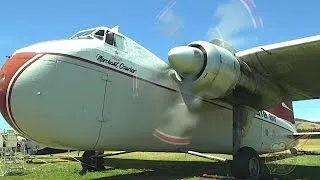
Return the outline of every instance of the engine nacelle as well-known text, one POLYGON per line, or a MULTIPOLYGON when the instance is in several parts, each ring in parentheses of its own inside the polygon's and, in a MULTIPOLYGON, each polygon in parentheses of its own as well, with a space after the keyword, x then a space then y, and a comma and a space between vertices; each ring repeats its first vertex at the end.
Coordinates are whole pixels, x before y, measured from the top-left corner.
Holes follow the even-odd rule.
POLYGON ((187 45, 199 49, 204 54, 201 58, 203 62, 201 64, 202 68, 193 80, 193 92, 206 99, 216 99, 223 98, 235 104, 244 104, 252 106, 258 109, 261 107, 271 107, 284 101, 285 94, 280 87, 248 66, 245 62, 238 60, 233 53, 224 48, 209 42, 201 41, 197 41, 187 45))
POLYGON ((197 48, 201 50, 204 56, 204 61, 203 66, 201 70, 195 78, 193 91, 199 95, 204 98, 214 99, 223 97, 235 88, 236 85, 239 80, 240 74, 240 66, 239 62, 235 56, 229 51, 224 48, 218 46, 208 42, 202 41, 197 41, 189 44, 188 46, 197 48))

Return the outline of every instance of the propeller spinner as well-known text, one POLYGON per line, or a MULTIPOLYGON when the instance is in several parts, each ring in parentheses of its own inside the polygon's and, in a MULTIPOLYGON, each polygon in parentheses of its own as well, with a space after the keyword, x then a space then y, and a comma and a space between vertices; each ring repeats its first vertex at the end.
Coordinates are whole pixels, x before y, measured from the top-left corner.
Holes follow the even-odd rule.
POLYGON ((193 47, 185 46, 179 46, 181 47, 176 47, 170 50, 168 54, 168 59, 171 66, 180 76, 185 77, 183 76, 187 74, 190 75, 194 75, 198 74, 201 70, 203 66, 204 62, 204 56, 201 50, 197 48, 193 47))

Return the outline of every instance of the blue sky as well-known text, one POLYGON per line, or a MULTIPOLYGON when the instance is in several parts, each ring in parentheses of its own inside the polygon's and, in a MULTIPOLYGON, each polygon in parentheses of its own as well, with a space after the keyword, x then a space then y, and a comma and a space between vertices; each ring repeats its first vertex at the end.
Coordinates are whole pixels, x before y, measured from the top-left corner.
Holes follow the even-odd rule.
MULTIPOLYGON (((319 34, 320 25, 318 20, 320 1, 310 0, 306 3, 301 1, 283 0, 255 1, 256 10, 252 10, 252 14, 257 17, 261 17, 263 21, 263 28, 255 29, 251 23, 247 10, 239 7, 239 0, 201 0, 197 1, 189 0, 178 0, 171 10, 172 21, 166 22, 165 16, 158 17, 162 9, 168 4, 169 0, 152 1, 148 0, 126 0, 106 1, 102 0, 90 1, 74 1, 56 0, 40 1, 31 0, 27 1, 1 1, 0 22, 0 59, 2 64, 6 55, 10 55, 14 50, 36 42, 55 39, 66 38, 80 30, 102 25, 112 27, 116 25, 120 25, 120 31, 144 46, 166 61, 167 53, 172 47, 196 40, 207 40, 211 37, 216 37, 217 33, 209 30, 221 24, 220 30, 223 38, 228 40, 239 50, 249 48, 254 46, 267 44, 319 34), (181 31, 170 36, 169 34, 176 25, 181 31)), ((294 102, 295 116, 311 120, 320 120, 320 100, 294 102)), ((8 126, 0 117, 0 129, 8 126)))

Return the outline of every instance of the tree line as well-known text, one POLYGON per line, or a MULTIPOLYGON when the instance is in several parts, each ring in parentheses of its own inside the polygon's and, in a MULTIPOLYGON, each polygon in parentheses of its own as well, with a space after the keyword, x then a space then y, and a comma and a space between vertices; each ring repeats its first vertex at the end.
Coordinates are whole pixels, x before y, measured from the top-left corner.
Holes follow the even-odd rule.
POLYGON ((296 130, 299 132, 320 132, 320 128, 305 128, 301 129, 299 128, 296 130))

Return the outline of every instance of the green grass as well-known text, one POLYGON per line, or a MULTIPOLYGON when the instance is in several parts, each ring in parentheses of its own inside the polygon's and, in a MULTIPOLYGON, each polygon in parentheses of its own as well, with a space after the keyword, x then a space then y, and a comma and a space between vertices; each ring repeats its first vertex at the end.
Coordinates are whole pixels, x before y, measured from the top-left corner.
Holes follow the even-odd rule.
MULTIPOLYGON (((206 173, 213 174, 214 171, 218 171, 222 173, 227 173, 221 165, 221 163, 214 163, 210 160, 180 153, 150 153, 136 152, 127 154, 119 155, 107 158, 107 164, 115 169, 99 172, 91 172, 81 177, 76 171, 81 168, 78 162, 41 157, 42 160, 52 163, 52 164, 44 163, 38 160, 33 160, 34 163, 26 164, 27 170, 25 174, 21 175, 6 176, 2 179, 47 179, 45 180, 54 179, 104 179, 108 178, 117 179, 173 179, 171 178, 177 179, 199 177, 206 173)), ((77 154, 72 153, 72 157, 77 154)), ((63 154, 59 154, 60 157, 63 154)))
MULTIPOLYGON (((58 179, 198 179, 202 177, 227 176, 228 172, 227 166, 223 163, 205 159, 181 153, 150 153, 137 152, 133 153, 119 155, 106 158, 107 165, 115 168, 114 169, 98 172, 90 172, 83 176, 80 176, 77 171, 80 169, 80 164, 76 161, 71 161, 71 158, 62 158, 62 156, 67 157, 67 154, 58 154, 53 157, 45 156, 38 156, 42 161, 34 159, 32 163, 26 164, 26 173, 19 175, 13 175, 2 177, 0 179, 6 180, 9 179, 24 179, 45 179, 43 180, 58 179), (43 161, 49 162, 50 164, 42 162, 43 161)), ((266 162, 267 162, 264 168, 264 176, 267 177, 273 176, 280 177, 283 179, 319 179, 320 175, 320 155, 299 155, 301 156, 287 158, 283 159, 269 156, 261 159, 266 162)), ((313 148, 318 144, 320 147, 319 140, 310 140, 305 144, 313 148)), ((78 152, 71 152, 70 155, 74 157, 78 156, 78 152)), ((219 157, 231 158, 230 155, 219 155, 219 157)))
POLYGON ((315 151, 320 152, 320 139, 301 139, 300 138, 299 143, 297 146, 299 150, 311 151, 315 151))
POLYGON ((288 158, 286 159, 274 161, 271 163, 267 165, 265 171, 267 171, 267 174, 272 174, 273 170, 275 170, 275 174, 285 179, 304 179, 308 180, 315 179, 313 180, 319 179, 320 174, 319 169, 320 163, 319 158, 320 160, 320 155, 300 155, 300 156, 288 158))

